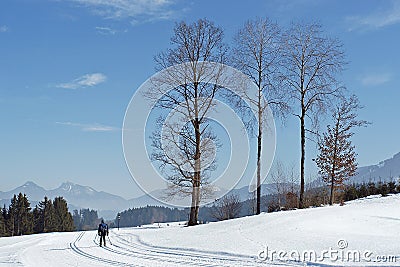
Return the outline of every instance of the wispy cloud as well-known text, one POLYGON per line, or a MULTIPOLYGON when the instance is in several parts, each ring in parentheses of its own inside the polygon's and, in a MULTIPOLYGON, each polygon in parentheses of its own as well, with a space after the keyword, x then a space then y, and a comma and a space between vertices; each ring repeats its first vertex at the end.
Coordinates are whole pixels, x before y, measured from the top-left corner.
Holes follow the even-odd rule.
POLYGON ((154 20, 169 19, 175 14, 174 7, 176 0, 69 0, 79 4, 88 8, 95 14, 103 17, 109 19, 121 20, 122 19, 130 19, 133 24, 154 20))
POLYGON ((118 131, 121 129, 111 126, 109 126, 97 123, 90 124, 86 124, 70 122, 56 122, 56 124, 75 127, 79 128, 83 131, 90 132, 107 132, 118 131))
POLYGON ((72 89, 76 89, 88 87, 92 87, 101 83, 105 82, 107 78, 104 74, 100 73, 94 73, 90 74, 87 74, 80 77, 72 81, 67 83, 62 83, 55 86, 59 88, 72 89))
POLYGON ((115 35, 118 31, 109 27, 95 27, 95 28, 97 32, 98 33, 104 35, 115 35))
POLYGON ((400 1, 393 1, 390 7, 385 9, 381 9, 375 12, 365 16, 355 16, 347 17, 346 20, 350 25, 349 27, 349 31, 355 31, 357 30, 362 31, 371 30, 375 30, 391 25, 395 24, 400 23, 400 1))
POLYGON ((392 77, 393 76, 389 73, 373 73, 375 74, 370 74, 366 75, 361 78, 361 83, 365 86, 376 86, 381 85, 390 81, 392 77))
POLYGON ((0 33, 9 31, 9 28, 5 25, 0 25, 0 33))

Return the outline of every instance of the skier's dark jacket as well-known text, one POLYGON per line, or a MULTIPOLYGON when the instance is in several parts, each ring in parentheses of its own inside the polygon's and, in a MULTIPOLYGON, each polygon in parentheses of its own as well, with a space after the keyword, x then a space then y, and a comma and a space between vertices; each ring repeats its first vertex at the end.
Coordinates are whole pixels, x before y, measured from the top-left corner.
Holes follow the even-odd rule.
POLYGON ((99 224, 98 230, 98 234, 102 236, 103 236, 107 235, 107 237, 109 233, 108 229, 108 225, 105 223, 103 222, 99 224))

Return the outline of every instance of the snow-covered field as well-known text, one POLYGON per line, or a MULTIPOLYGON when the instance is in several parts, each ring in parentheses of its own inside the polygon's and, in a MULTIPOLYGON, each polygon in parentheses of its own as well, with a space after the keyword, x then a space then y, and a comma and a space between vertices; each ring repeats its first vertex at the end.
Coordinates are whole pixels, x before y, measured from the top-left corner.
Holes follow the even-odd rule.
POLYGON ((211 223, 194 227, 184 227, 178 223, 164 224, 133 228, 113 229, 110 233, 107 247, 98 247, 98 238, 95 231, 67 233, 57 233, 5 238, 0 238, 0 266, 302 266, 306 265, 317 266, 339 266, 343 265, 362 266, 400 266, 400 194, 382 198, 377 196, 349 202, 344 206, 325 207, 265 214, 216 223, 211 223))

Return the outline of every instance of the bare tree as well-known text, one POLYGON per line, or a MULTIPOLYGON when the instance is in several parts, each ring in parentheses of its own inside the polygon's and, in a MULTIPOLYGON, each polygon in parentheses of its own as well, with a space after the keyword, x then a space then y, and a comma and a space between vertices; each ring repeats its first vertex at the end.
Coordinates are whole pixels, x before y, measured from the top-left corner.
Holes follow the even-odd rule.
MULTIPOLYGON (((276 114, 283 114, 287 107, 286 103, 283 99, 284 95, 278 90, 277 81, 281 48, 280 39, 280 29, 277 24, 270 21, 268 18, 246 22, 243 28, 239 30, 235 38, 235 46, 232 53, 232 57, 233 65, 251 78, 258 88, 257 94, 252 94, 245 89, 240 96, 248 101, 254 108, 253 112, 259 116, 248 123, 248 127, 257 127, 254 132, 257 132, 257 194, 256 198, 257 202, 256 210, 256 214, 260 214, 261 182, 261 161, 263 132, 266 128, 267 114, 266 110, 269 104, 276 114)), ((239 106, 240 109, 245 109, 250 107, 239 106)))
POLYGON ((221 221, 221 220, 225 220, 232 219, 238 217, 241 211, 242 206, 242 202, 240 201, 240 197, 237 195, 227 195, 216 201, 215 205, 212 206, 210 210, 210 215, 214 218, 221 221))
POLYGON ((275 193, 277 196, 277 204, 280 210, 283 205, 283 198, 285 197, 289 190, 289 186, 288 181, 289 177, 288 172, 283 164, 280 160, 277 160, 275 165, 270 174, 270 178, 272 183, 275 188, 275 193))
POLYGON ((357 166, 355 148, 350 139, 353 135, 352 129, 355 127, 366 126, 367 122, 363 120, 357 120, 357 110, 361 108, 357 97, 353 95, 348 100, 344 99, 335 109, 332 115, 333 125, 328 125, 326 131, 318 142, 319 154, 316 160, 316 163, 319 168, 319 173, 325 182, 329 184, 330 188, 330 194, 329 203, 331 206, 334 202, 334 194, 336 189, 343 186, 343 182, 356 174, 357 166))
POLYGON ((247 200, 249 204, 248 210, 249 214, 255 214, 256 212, 256 202, 257 204, 256 197, 256 191, 252 191, 254 192, 249 192, 247 200))
MULTIPOLYGON (((169 183, 163 199, 167 201, 179 197, 193 196, 193 183, 194 175, 193 170, 195 166, 194 156, 196 152, 195 139, 195 134, 190 123, 183 122, 183 127, 174 121, 171 122, 160 116, 156 124, 156 128, 151 137, 153 150, 151 156, 152 160, 157 161, 162 172, 167 175, 169 183)), ((202 154, 200 159, 201 173, 201 179, 199 183, 200 188, 198 197, 199 201, 212 197, 213 189, 209 183, 209 179, 211 172, 215 170, 216 164, 214 157, 215 149, 219 147, 219 141, 216 136, 212 132, 210 127, 202 132, 202 140, 200 146, 200 150, 202 154)))
POLYGON ((297 171, 295 169, 295 165, 296 164, 292 163, 288 166, 287 171, 289 187, 289 192, 294 193, 292 194, 297 194, 298 192, 298 187, 296 186, 299 182, 298 177, 299 179, 297 171))
POLYGON ((305 178, 305 163, 306 133, 314 133, 315 129, 318 124, 318 119, 328 108, 332 106, 332 100, 339 96, 344 88, 338 85, 338 81, 336 77, 342 71, 345 64, 342 44, 336 39, 329 38, 324 36, 319 24, 299 24, 292 25, 285 35, 284 40, 285 46, 283 56, 284 62, 281 77, 292 103, 293 113, 300 121, 301 156, 300 165, 300 191, 299 208, 303 207, 303 201, 305 178), (311 127, 306 125, 306 120, 311 121, 311 127))
POLYGON ((286 170, 288 186, 287 190, 288 190, 285 197, 286 202, 285 207, 287 209, 293 209, 298 207, 298 189, 297 185, 299 181, 297 172, 295 170, 295 164, 293 163, 287 167, 286 170))
POLYGON ((202 193, 200 189, 205 184, 205 173, 213 168, 202 166, 210 155, 210 150, 213 146, 209 143, 216 138, 212 133, 207 115, 214 106, 214 98, 219 88, 217 82, 222 70, 207 70, 208 66, 207 61, 221 63, 225 62, 226 47, 223 43, 223 30, 204 18, 196 22, 189 24, 183 22, 176 24, 171 41, 173 47, 155 57, 158 70, 165 70, 164 75, 152 81, 154 86, 143 95, 148 98, 157 100, 156 106, 162 110, 169 110, 182 119, 174 123, 164 123, 153 135, 153 159, 160 162, 171 188, 177 193, 187 194, 189 189, 191 196, 191 209, 188 225, 197 225, 199 208, 202 193), (171 90, 166 92, 162 90, 163 86, 170 86, 171 90), (162 134, 161 127, 164 132, 169 134, 162 134), (175 190, 179 188, 184 190, 175 190), (179 67, 169 68, 173 66, 179 67))

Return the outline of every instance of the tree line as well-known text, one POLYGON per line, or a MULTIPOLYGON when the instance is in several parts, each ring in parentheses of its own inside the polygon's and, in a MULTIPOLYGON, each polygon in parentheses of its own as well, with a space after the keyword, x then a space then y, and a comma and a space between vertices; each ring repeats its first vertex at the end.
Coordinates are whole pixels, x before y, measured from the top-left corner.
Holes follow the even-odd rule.
MULTIPOLYGON (((134 227, 156 223, 171 222, 187 222, 190 213, 190 209, 180 209, 161 206, 147 206, 143 207, 130 209, 121 212, 120 223, 120 227, 134 227)), ((249 196, 248 200, 241 201, 238 195, 227 195, 217 200, 211 205, 203 207, 199 213, 199 222, 203 223, 226 220, 247 216, 254 214, 256 207, 256 196, 249 196)), ((366 197, 372 195, 381 195, 384 197, 390 194, 400 193, 400 182, 389 181, 391 182, 372 182, 357 184, 349 184, 344 186, 338 190, 334 203, 341 203, 366 197)), ((293 186, 290 182, 285 184, 276 185, 280 190, 275 190, 274 194, 263 195, 261 199, 261 212, 275 212, 285 210, 289 210, 298 208, 298 195, 292 192, 293 186)), ((306 207, 317 207, 330 204, 330 191, 324 186, 305 186, 304 203, 306 207)), ((115 226, 118 222, 116 217, 114 221, 111 225, 115 226)))
MULTIPOLYGON (((121 212, 120 227, 134 227, 156 223, 169 222, 187 221, 190 213, 190 209, 184 209, 170 208, 162 206, 148 206, 144 207, 129 209, 121 212)), ((250 196, 247 200, 241 201, 238 195, 227 195, 217 200, 211 205, 203 207, 199 213, 199 222, 205 222, 220 221, 252 215, 256 209, 256 196, 250 196)), ((373 182, 358 184, 352 184, 346 185, 338 190, 336 199, 334 203, 339 203, 378 194, 385 196, 391 194, 400 193, 400 183, 392 182, 373 182)), ((285 182, 279 181, 275 183, 274 193, 262 196, 260 208, 261 212, 274 212, 284 210, 289 210, 298 208, 298 196, 294 190, 295 185, 290 182, 290 176, 285 182)), ((305 187, 304 201, 305 207, 316 207, 329 204, 330 200, 330 191, 324 186, 314 186, 309 185, 305 187)), ((280 163, 279 170, 275 171, 274 175, 281 175, 283 172, 290 175, 291 169, 287 172, 280 163)), ((116 217, 114 224, 118 223, 116 217)))
POLYGON ((18 195, 14 195, 8 208, 7 208, 5 204, 1 212, 0 221, 0 236, 15 236, 33 234, 38 233, 75 231, 75 229, 72 217, 68 210, 67 203, 63 197, 56 197, 52 200, 46 197, 41 201, 32 209, 30 206, 30 202, 25 194, 19 193, 18 195))
MULTIPOLYGON (((188 217, 188 210, 182 209, 172 208, 160 206, 145 206, 147 207, 134 208, 126 210, 120 213, 120 227, 132 227, 150 224, 157 222, 166 222, 187 221, 188 217)), ((115 219, 115 224, 117 224, 117 219, 115 219)))
POLYGON ((79 211, 75 209, 72 214, 73 221, 75 228, 75 230, 79 231, 92 230, 97 229, 98 226, 102 218, 99 218, 98 215, 97 211, 92 209, 80 209, 79 211))
MULTIPOLYGON (((380 195, 384 197, 390 194, 395 194, 400 193, 400 180, 397 184, 395 181, 383 182, 374 182, 369 182, 356 184, 354 183, 347 184, 337 188, 336 196, 333 202, 343 205, 345 201, 349 201, 362 198, 373 195, 380 195)), ((305 207, 318 207, 324 205, 331 205, 331 190, 324 186, 307 187, 304 195, 305 203, 305 207)), ((296 201, 298 201, 297 197, 290 192, 285 191, 282 194, 273 196, 268 203, 268 211, 271 212, 283 210, 288 210, 297 208, 296 201), (281 202, 276 200, 281 197, 281 202)))
MULTIPOLYGON (((159 206, 148 206, 130 209, 120 212, 120 227, 133 227, 152 224, 154 223, 173 222, 187 222, 190 215, 190 209, 188 208, 182 209, 159 206)), ((199 213, 199 218, 200 222, 206 222, 229 219, 235 218, 241 216, 249 215, 250 213, 241 214, 241 203, 238 198, 234 197, 237 206, 233 206, 234 204, 230 201, 232 197, 227 197, 226 200, 218 201, 212 206, 202 208, 199 213), (226 205, 230 205, 227 208, 226 205)), ((112 225, 115 227, 118 223, 117 216, 112 225)))
POLYGON ((343 189, 341 193, 341 197, 344 201, 348 201, 373 195, 381 194, 384 197, 389 194, 393 194, 400 193, 400 182, 396 184, 396 182, 392 181, 386 182, 379 182, 373 182, 358 184, 353 184, 346 186, 344 190, 343 189))

